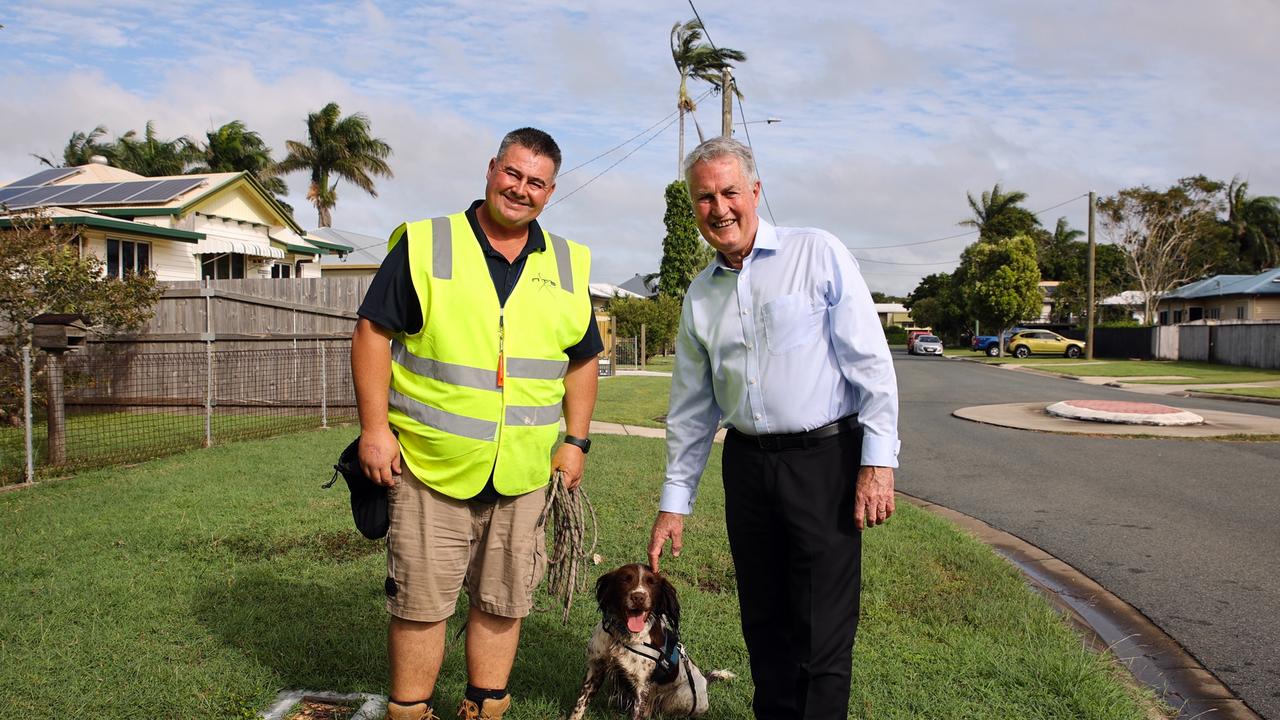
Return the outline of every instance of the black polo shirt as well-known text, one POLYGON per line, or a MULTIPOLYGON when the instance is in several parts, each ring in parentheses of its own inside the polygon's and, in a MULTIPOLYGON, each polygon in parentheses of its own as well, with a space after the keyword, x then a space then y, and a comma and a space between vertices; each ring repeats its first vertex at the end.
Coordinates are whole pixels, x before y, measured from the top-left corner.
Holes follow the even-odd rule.
MULTIPOLYGON (((421 330, 423 323, 421 307, 413 285, 407 246, 411 239, 407 234, 389 252, 374 277, 358 311, 358 315, 377 325, 396 333, 414 334, 421 330)), ((520 277, 530 253, 546 251, 546 242, 542 231, 536 220, 530 222, 528 240, 518 256, 511 262, 493 247, 477 220, 476 213, 483 200, 476 200, 466 211, 467 220, 485 255, 489 271, 500 305, 504 306, 520 277)), ((590 316, 579 342, 565 351, 570 361, 584 360, 600 354, 604 348, 594 316, 590 316)), ((485 487, 473 500, 492 503, 499 497, 491 477, 485 487)))

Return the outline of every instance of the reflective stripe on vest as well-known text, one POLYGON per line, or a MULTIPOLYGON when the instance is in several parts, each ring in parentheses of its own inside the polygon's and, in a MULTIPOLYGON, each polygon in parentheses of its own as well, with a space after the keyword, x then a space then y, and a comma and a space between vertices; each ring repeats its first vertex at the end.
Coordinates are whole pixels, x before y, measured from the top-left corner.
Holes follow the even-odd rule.
POLYGON ((550 474, 550 455, 558 436, 568 361, 565 350, 581 340, 583 329, 593 316, 587 289, 590 256, 584 247, 544 231, 545 251, 528 253, 521 275, 504 308, 499 305, 483 250, 464 213, 405 225, 392 235, 391 245, 403 238, 408 244, 412 282, 424 314, 423 328, 416 334, 398 335, 392 344, 392 375, 389 419, 399 431, 403 458, 417 477, 443 494, 458 498, 472 497, 491 476, 500 494, 516 495, 545 486, 550 474), (505 359, 499 379, 499 352, 505 359))

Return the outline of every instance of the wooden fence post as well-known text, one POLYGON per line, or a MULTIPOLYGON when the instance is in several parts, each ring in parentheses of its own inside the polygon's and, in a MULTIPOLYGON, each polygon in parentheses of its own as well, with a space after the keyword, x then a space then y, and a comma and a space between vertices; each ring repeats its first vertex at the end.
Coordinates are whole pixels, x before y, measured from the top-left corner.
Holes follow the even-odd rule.
POLYGON ((47 441, 48 447, 47 460, 52 465, 62 465, 65 461, 65 417, 62 357, 61 353, 49 351, 47 369, 48 390, 47 405, 47 441))

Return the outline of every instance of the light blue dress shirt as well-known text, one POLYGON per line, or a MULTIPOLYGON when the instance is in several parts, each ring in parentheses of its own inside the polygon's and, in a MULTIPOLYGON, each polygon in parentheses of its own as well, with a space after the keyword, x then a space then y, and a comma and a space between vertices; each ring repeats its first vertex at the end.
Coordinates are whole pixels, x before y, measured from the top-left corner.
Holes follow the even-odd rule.
POLYGON ((680 319, 666 433, 668 462, 660 510, 683 514, 690 513, 719 421, 747 435, 793 433, 815 429, 857 412, 863 430, 862 465, 896 467, 900 444, 897 432, 898 399, 896 377, 887 342, 866 285, 849 250, 828 232, 809 228, 774 228, 761 218, 752 250, 739 271, 728 267, 720 256, 693 280, 687 292, 680 319))

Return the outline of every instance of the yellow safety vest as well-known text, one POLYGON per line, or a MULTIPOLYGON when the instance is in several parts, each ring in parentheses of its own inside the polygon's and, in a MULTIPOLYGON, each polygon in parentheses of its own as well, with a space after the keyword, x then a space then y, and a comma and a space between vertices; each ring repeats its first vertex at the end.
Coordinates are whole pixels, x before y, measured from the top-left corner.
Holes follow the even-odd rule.
POLYGON ((407 247, 412 283, 422 309, 423 325, 419 333, 397 335, 393 341, 389 421, 398 430, 403 459, 415 476, 437 491, 460 500, 472 497, 484 487, 492 471, 496 490, 505 495, 519 495, 542 487, 549 481, 551 452, 557 440, 568 360, 565 350, 579 342, 592 315, 588 286, 590 258, 588 248, 544 231, 547 250, 528 254, 522 274, 503 308, 499 303, 483 251, 464 213, 404 224, 391 235, 389 249, 403 237, 412 239, 407 247))

